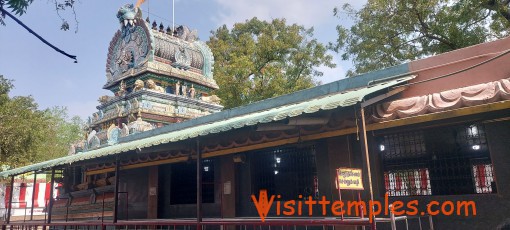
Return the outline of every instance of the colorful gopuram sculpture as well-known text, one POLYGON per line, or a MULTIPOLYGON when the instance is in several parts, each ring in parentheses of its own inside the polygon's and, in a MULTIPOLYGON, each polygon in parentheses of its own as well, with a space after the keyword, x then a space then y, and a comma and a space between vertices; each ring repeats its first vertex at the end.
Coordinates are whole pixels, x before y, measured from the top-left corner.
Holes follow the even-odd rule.
POLYGON ((71 154, 118 143, 119 139, 125 136, 144 131, 221 111, 220 99, 210 93, 218 87, 213 77, 213 64, 214 60, 211 50, 204 42, 197 40, 197 31, 192 31, 184 26, 178 26, 173 32, 168 26, 166 31, 161 23, 158 30, 156 22, 152 23, 152 28, 148 21, 143 20, 140 9, 129 4, 120 8, 117 15, 120 24, 120 28, 113 37, 109 45, 106 67, 106 75, 107 81, 103 88, 113 92, 112 96, 100 96, 99 101, 98 111, 88 118, 87 142, 71 148, 71 154))

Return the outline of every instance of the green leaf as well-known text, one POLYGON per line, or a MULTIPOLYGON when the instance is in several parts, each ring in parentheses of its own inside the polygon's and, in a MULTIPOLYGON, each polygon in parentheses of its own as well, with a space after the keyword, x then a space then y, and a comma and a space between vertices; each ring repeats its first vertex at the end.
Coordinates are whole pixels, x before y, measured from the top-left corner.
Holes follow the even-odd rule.
POLYGON ((360 10, 354 10, 349 6, 341 8, 345 11, 335 8, 332 14, 338 16, 345 14, 353 19, 355 23, 351 28, 337 27, 338 37, 336 42, 329 44, 329 48, 342 54, 342 60, 351 59, 355 68, 348 71, 348 77, 396 65, 405 62, 465 47, 503 37, 509 35, 510 17, 508 13, 509 1, 499 0, 468 1, 430 0, 403 1, 393 0, 369 0, 360 10))
POLYGON ((37 105, 31 96, 23 96, 9 97, 8 94, 13 87, 12 81, 7 79, 0 75, 0 166, 20 167, 21 166, 58 157, 65 156, 68 152, 70 144, 82 138, 83 134, 82 130, 83 122, 77 117, 69 119, 65 108, 60 107, 44 110, 38 110, 37 105))
POLYGON ((253 18, 242 23, 236 23, 231 30, 224 25, 213 31, 208 43, 215 57, 214 77, 220 88, 216 93, 222 99, 222 103, 226 108, 230 108, 312 87, 318 83, 317 78, 323 75, 316 69, 320 66, 336 67, 332 60, 332 56, 328 55, 326 46, 318 42, 313 37, 313 28, 308 29, 296 24, 288 25, 284 19, 275 19, 270 22, 253 18))

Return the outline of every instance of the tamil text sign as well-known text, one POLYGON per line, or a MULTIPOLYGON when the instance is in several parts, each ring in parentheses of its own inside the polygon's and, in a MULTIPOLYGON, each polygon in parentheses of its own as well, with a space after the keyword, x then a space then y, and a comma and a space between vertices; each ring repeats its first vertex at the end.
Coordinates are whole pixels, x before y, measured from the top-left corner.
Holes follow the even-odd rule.
POLYGON ((338 168, 337 171, 337 184, 341 190, 363 190, 362 175, 362 171, 361 169, 353 168, 338 168))

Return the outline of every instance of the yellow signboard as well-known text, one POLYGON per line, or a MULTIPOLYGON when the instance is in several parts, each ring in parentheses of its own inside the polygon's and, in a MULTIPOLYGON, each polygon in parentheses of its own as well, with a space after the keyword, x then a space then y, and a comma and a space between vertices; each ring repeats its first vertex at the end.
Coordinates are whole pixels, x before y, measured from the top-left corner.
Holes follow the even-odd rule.
POLYGON ((344 190, 364 190, 363 186, 362 177, 362 171, 361 169, 353 168, 338 168, 337 171, 337 186, 339 186, 339 189, 344 190))

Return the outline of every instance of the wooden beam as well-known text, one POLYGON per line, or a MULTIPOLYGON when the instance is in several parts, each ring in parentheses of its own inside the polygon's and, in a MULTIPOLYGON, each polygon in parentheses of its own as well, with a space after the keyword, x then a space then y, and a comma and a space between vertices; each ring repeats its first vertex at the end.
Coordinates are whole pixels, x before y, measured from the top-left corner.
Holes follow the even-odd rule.
MULTIPOLYGON (((298 143, 299 141, 299 137, 295 137, 291 138, 285 139, 269 142, 266 142, 252 145, 233 148, 204 153, 203 155, 207 158, 229 154, 242 152, 278 146, 282 145, 298 143)), ((316 134, 301 136, 301 141, 308 141, 338 136, 354 133, 358 130, 354 127, 345 129, 332 131, 316 134)))
MULTIPOLYGON (((102 211, 97 211, 97 212, 77 213, 69 213, 67 216, 68 219, 78 219, 82 221, 87 221, 91 219, 97 219, 98 216, 111 217, 113 217, 113 211, 108 211, 100 212, 102 211)), ((53 218, 55 220, 64 220, 66 219, 66 215, 54 215, 53 218)), ((22 217, 21 220, 23 220, 22 217)))
POLYGON ((84 173, 88 176, 93 175, 102 174, 110 172, 114 172, 115 170, 115 168, 103 168, 105 169, 94 170, 88 171, 84 173))
POLYGON ((220 150, 206 153, 203 154, 204 158, 212 157, 230 154, 235 153, 248 151, 252 150, 265 148, 288 144, 297 143, 298 139, 298 137, 293 137, 295 138, 291 138, 280 140, 274 141, 245 146, 234 148, 220 150))
POLYGON ((487 120, 482 123, 490 123, 495 122, 506 121, 510 120, 510 117, 502 117, 504 118, 500 118, 488 120, 487 120))
MULTIPOLYGON (((180 162, 185 161, 189 158, 187 157, 175 157, 177 158, 172 158, 158 161, 146 162, 138 164, 129 165, 123 166, 120 167, 120 170, 134 169, 137 168, 152 166, 164 164, 180 162)), ((87 171, 86 174, 87 176, 101 174, 109 172, 114 172, 116 168, 112 167, 111 168, 107 168, 96 170, 87 171)))
POLYGON ((503 101, 487 104, 469 107, 461 108, 453 110, 446 111, 427 114, 394 120, 371 124, 367 125, 367 131, 370 131, 395 127, 415 124, 427 122, 452 118, 469 115, 479 114, 482 113, 502 110, 506 109, 510 109, 510 100, 503 101))
POLYGON ((158 165, 172 163, 184 161, 185 161, 189 158, 186 156, 184 157, 178 157, 164 160, 152 162, 147 162, 134 165, 129 165, 121 167, 121 170, 131 169, 143 167, 158 165), (138 165, 140 165, 140 167, 134 167, 138 165))

